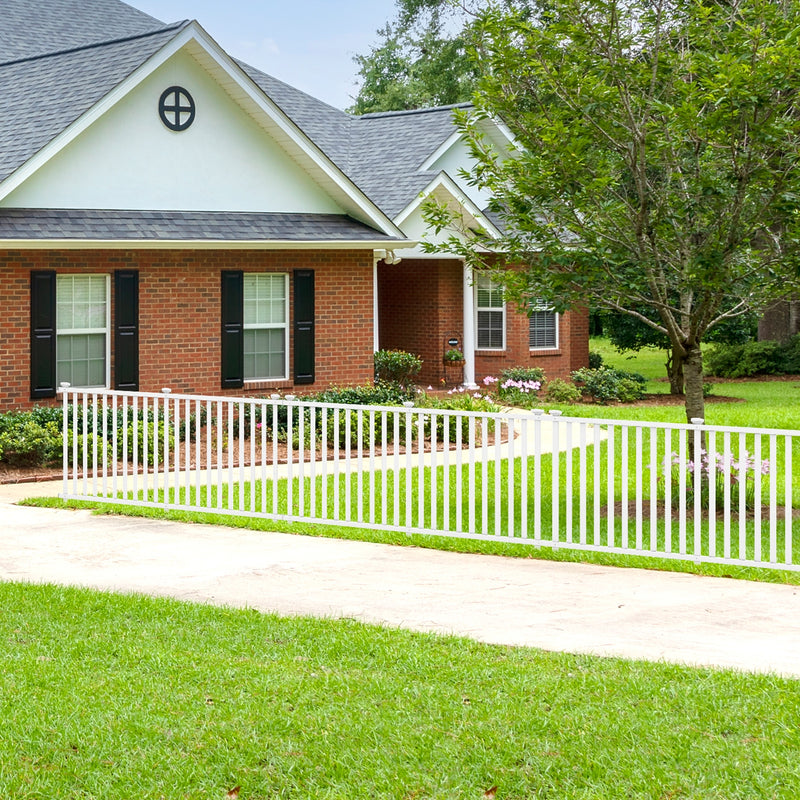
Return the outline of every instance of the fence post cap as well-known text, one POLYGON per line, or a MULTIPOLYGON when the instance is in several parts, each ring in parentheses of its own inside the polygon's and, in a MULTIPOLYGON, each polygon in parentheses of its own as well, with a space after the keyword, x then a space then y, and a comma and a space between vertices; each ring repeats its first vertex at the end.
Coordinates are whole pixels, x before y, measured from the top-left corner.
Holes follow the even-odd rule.
POLYGON ((292 394, 286 394, 285 397, 286 400, 292 401, 296 399, 296 395, 292 394))
POLYGON ((695 417, 690 419, 691 424, 694 425, 700 425, 704 424, 704 418, 695 417))
POLYGON ((544 414, 544 410, 542 409, 533 409, 532 408, 531 413, 538 418, 542 416, 544 414))
POLYGON ((555 410, 555 409, 549 411, 549 415, 556 418, 561 416, 563 411, 559 410, 555 410))
POLYGON ((280 393, 272 393, 270 396, 271 399, 276 400, 281 398, 281 397, 280 393))
POLYGON ((71 384, 68 382, 60 382, 59 385, 60 388, 65 389, 70 388, 71 384))
POLYGON ((171 388, 166 387, 162 387, 161 392, 165 394, 170 394, 172 390, 171 389, 171 388))
POLYGON ((410 401, 403 401, 403 406, 406 408, 410 408, 414 407, 414 402, 409 400, 410 401))

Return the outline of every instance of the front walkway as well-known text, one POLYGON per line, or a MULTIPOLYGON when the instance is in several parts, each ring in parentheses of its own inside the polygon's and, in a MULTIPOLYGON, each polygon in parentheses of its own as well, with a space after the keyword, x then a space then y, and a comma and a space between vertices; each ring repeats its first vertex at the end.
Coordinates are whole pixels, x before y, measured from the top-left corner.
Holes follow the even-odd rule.
POLYGON ((552 650, 726 667, 762 672, 774 671, 800 677, 800 587, 700 577, 670 573, 466 554, 125 517, 98 517, 84 511, 26 508, 13 504, 22 497, 57 495, 61 483, 0 485, 0 579, 84 586, 106 590, 138 592, 289 614, 355 618, 363 621, 439 633, 453 633, 492 643, 532 646, 552 650))

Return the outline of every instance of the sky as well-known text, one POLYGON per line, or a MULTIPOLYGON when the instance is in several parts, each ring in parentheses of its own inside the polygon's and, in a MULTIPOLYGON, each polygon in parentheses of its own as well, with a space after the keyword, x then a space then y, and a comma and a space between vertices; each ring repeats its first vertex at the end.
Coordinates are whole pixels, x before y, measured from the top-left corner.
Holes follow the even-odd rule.
POLYGON ((354 55, 367 53, 378 41, 377 30, 394 17, 395 0, 223 0, 125 0, 131 5, 165 22, 194 19, 231 55, 308 93, 338 108, 350 106, 357 91, 357 66, 352 59, 354 55))

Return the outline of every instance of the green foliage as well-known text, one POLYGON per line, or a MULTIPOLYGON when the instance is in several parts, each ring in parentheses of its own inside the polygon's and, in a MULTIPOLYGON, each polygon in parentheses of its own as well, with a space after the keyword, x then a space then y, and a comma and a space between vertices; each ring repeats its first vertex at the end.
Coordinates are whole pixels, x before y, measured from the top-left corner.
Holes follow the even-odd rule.
POLYGON ((589 367, 592 369, 597 369, 603 366, 603 356, 598 352, 594 350, 590 350, 589 355, 589 367))
POLYGON ((375 384, 384 383, 397 384, 402 387, 410 387, 414 382, 422 367, 422 360, 419 356, 400 350, 379 350, 374 355, 375 384))
POLYGON ((412 388, 405 388, 399 384, 382 381, 373 386, 367 385, 348 387, 332 387, 313 394, 305 399, 322 403, 330 403, 350 405, 399 405, 406 401, 413 399, 416 395, 416 390, 412 388))
MULTIPOLYGON (((426 397, 420 403, 421 407, 439 410, 462 411, 482 413, 495 413, 501 409, 488 398, 478 393, 473 393, 468 391, 454 390, 443 398, 426 397)), ((448 441, 452 443, 457 441, 459 426, 462 442, 467 442, 469 434, 469 417, 463 417, 459 419, 454 417, 448 418, 444 415, 435 415, 437 441, 448 441)), ((430 438, 430 418, 427 419, 424 434, 426 438, 430 438)))
MULTIPOLYGON (((707 334, 725 318, 745 308, 758 309, 797 286, 800 245, 800 108, 795 88, 800 82, 800 0, 671 3, 636 0, 622 4, 596 0, 551 0, 533 24, 528 16, 489 5, 474 23, 475 51, 481 73, 475 111, 458 115, 476 163, 471 176, 474 183, 494 198, 489 208, 505 220, 504 236, 489 247, 524 268, 499 274, 508 299, 521 305, 540 297, 560 311, 580 305, 633 315, 667 337, 687 378, 687 415, 702 415, 700 346, 707 334), (503 119, 521 147, 512 159, 483 133, 486 118, 503 119)), ((428 219, 436 231, 454 230, 447 243, 428 247, 462 255, 474 269, 485 268, 486 236, 466 229, 442 206, 428 205, 428 219)))
POLYGON ((455 348, 451 348, 445 352, 443 357, 445 362, 451 362, 455 363, 464 361, 464 357, 463 352, 455 348))
POLYGON ((545 394, 547 399, 552 402, 570 404, 579 402, 582 396, 580 391, 573 385, 559 378, 555 378, 547 382, 545 389, 545 394))
POLYGON ((522 367, 518 366, 505 369, 501 371, 500 376, 501 383, 505 381, 526 382, 543 382, 545 378, 544 370, 537 367, 522 367))
POLYGON ((800 374, 800 333, 784 344, 774 341, 749 342, 741 345, 717 345, 706 355, 706 367, 709 374, 729 378, 738 378, 759 375, 800 374))
POLYGON ((626 402, 632 402, 642 398, 645 392, 646 377, 638 374, 608 367, 601 367, 597 369, 585 368, 572 372, 572 380, 578 384, 581 392, 601 404, 606 404, 611 401, 626 402))
POLYGON ((14 414, 10 421, 7 414, 0 437, 0 459, 14 467, 22 467, 41 466, 60 459, 62 451, 62 441, 60 429, 54 422, 40 424, 27 413, 14 414))

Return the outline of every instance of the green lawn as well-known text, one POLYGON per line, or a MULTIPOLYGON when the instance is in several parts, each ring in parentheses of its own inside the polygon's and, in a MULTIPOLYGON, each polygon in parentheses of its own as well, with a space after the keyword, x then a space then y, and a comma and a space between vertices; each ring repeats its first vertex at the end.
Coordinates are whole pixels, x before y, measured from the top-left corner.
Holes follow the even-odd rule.
MULTIPOLYGON (((709 379, 712 391, 706 402, 706 422, 713 425, 791 429, 800 429, 800 379, 775 379, 732 381, 709 379), (736 402, 730 402, 726 398, 734 398, 736 402)), ((664 351, 646 348, 634 354, 619 353, 605 338, 591 338, 590 349, 601 354, 606 364, 639 373, 649 379, 645 390, 650 394, 669 394, 669 389, 664 364, 666 356, 664 351)), ((619 405, 599 406, 578 404, 547 406, 561 409, 567 416, 598 416, 603 418, 679 422, 686 422, 683 405, 653 405, 641 406, 619 405)))
POLYGON ((0 585, 0 798, 148 799, 225 798, 238 786, 240 800, 284 798, 476 798, 496 786, 498 799, 718 798, 723 800, 800 797, 800 731, 797 726, 800 682, 776 677, 547 653, 373 627, 349 621, 290 619, 166 600, 8 583, 0 585))

